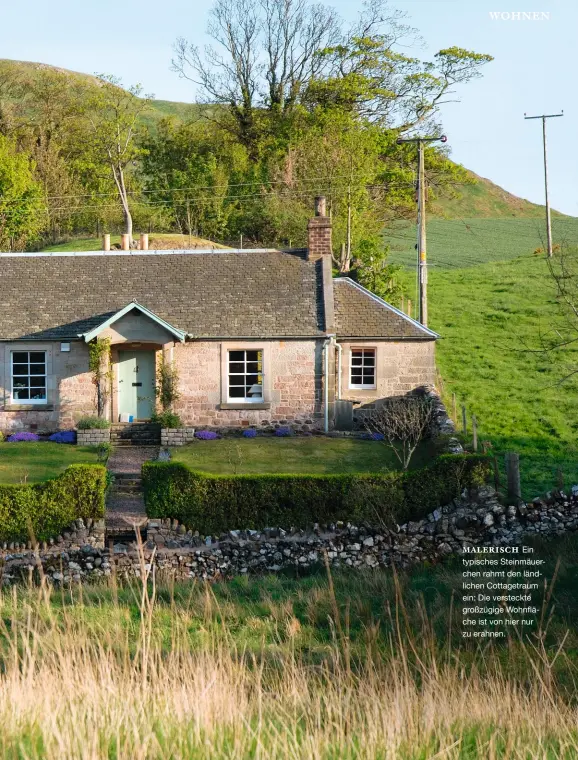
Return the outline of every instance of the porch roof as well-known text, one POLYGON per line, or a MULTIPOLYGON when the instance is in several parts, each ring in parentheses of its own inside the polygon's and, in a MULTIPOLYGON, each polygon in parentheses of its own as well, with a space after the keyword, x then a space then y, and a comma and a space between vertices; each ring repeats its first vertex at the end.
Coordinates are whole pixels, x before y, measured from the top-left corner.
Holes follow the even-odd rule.
POLYGON ((185 332, 174 327, 170 324, 136 301, 133 301, 124 307, 87 332, 80 335, 88 343, 126 314, 134 310, 138 311, 150 319, 163 328, 174 337, 181 342, 185 341, 186 336, 185 332))

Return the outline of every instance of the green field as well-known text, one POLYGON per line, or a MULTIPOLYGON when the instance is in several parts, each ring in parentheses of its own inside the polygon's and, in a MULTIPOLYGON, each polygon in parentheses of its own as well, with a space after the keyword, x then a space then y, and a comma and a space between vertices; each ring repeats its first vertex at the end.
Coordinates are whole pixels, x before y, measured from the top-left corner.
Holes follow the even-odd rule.
POLYGON ((0 484, 36 483, 55 477, 66 469, 70 464, 87 463, 96 463, 98 459, 96 450, 92 447, 84 447, 43 441, 39 442, 0 443, 0 484))
MULTIPOLYGON (((383 442, 344 438, 329 439, 314 436, 289 438, 259 437, 254 439, 232 438, 210 441, 198 441, 183 447, 172 449, 172 459, 185 463, 196 470, 220 474, 243 473, 250 474, 277 473, 331 474, 365 472, 385 472, 399 468, 399 462, 393 452, 383 442)), ((429 446, 424 446, 416 452, 412 461, 412 467, 422 466, 428 461, 432 452, 429 446)))
MULTIPOLYGON (((545 224, 542 214, 539 218, 473 218, 441 219, 431 218, 427 220, 427 244, 428 262, 432 270, 471 267, 493 261, 502 261, 532 254, 536 249, 545 247, 545 224)), ((386 239, 390 246, 392 262, 408 267, 415 267, 416 257, 416 226, 403 222, 386 232, 386 239)), ((552 221, 554 242, 559 244, 578 245, 578 218, 554 217, 552 221)))
POLYGON ((578 366, 578 348, 571 347, 549 356, 531 352, 539 346, 538 333, 550 328, 559 315, 553 288, 544 257, 525 256, 502 262, 494 262, 464 269, 433 270, 430 274, 430 325, 443 336, 437 347, 438 366, 443 378, 446 402, 450 402, 452 393, 456 393, 459 405, 466 403, 469 418, 474 413, 479 421, 481 439, 489 440, 500 457, 506 451, 518 451, 521 456, 524 495, 531 498, 555 486, 558 468, 562 470, 566 486, 578 483, 578 459, 576 401, 578 390, 578 377, 559 383, 569 367, 578 366))

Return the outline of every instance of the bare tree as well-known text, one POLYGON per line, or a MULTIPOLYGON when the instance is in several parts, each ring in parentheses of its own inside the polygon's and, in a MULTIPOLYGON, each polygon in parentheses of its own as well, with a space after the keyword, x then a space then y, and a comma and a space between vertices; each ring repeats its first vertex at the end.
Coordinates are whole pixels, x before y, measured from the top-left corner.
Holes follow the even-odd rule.
POLYGON ((408 396, 387 399, 376 409, 368 413, 364 421, 367 429, 370 433, 379 437, 383 436, 384 443, 394 452, 404 470, 408 469, 412 457, 419 444, 427 435, 431 428, 434 417, 435 408, 431 400, 424 396, 408 396))

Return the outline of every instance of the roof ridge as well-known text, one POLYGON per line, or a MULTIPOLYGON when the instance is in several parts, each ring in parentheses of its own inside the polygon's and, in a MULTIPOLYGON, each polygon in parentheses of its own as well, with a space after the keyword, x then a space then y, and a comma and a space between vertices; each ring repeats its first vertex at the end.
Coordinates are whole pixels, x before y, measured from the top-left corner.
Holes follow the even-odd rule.
POLYGON ((71 251, 17 252, 0 252, 0 258, 41 258, 64 257, 96 257, 101 258, 123 256, 133 257, 138 256, 165 255, 189 255, 267 253, 284 253, 279 249, 236 249, 207 248, 203 249, 162 249, 140 250, 136 249, 127 251, 122 250, 102 251, 71 251))

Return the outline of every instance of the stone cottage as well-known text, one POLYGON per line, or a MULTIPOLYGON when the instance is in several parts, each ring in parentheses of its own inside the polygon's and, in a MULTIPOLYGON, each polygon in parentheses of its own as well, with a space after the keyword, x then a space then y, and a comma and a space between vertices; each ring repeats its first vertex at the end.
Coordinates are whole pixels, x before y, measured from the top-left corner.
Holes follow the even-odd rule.
POLYGON ((79 416, 95 413, 95 388, 89 368, 89 343, 107 337, 111 343, 110 391, 105 415, 113 422, 123 419, 148 420, 156 407, 155 389, 160 352, 178 367, 180 397, 175 409, 186 425, 211 427, 291 425, 312 429, 331 430, 342 409, 370 407, 383 398, 403 394, 434 380, 434 348, 437 335, 347 277, 332 277, 331 220, 324 213, 324 203, 319 198, 315 215, 308 224, 308 248, 296 250, 186 250, 0 254, 0 430, 26 429, 42 431, 73 427, 79 416))

